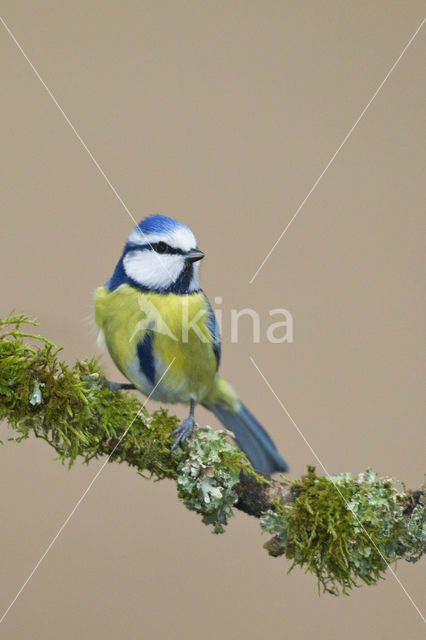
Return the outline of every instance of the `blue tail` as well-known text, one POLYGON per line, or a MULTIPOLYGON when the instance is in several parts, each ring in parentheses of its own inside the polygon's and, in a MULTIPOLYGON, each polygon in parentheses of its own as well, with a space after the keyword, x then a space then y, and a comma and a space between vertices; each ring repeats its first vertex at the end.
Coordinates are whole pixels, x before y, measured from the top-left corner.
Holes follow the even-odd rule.
POLYGON ((255 469, 258 471, 270 474, 277 472, 287 472, 289 469, 287 462, 281 457, 274 443, 264 428, 245 406, 241 402, 239 412, 232 412, 216 405, 205 405, 220 421, 227 429, 234 432, 238 446, 244 451, 255 469))

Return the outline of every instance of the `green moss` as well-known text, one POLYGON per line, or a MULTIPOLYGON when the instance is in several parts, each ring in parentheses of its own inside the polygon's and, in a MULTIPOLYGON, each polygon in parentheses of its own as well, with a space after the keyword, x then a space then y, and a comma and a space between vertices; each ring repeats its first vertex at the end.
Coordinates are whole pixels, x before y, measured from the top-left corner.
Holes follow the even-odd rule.
MULTIPOLYGON (((101 456, 110 456, 110 461, 129 464, 142 476, 157 479, 169 478, 177 482, 178 496, 188 508, 200 514, 204 523, 211 526, 214 533, 222 533, 231 516, 237 497, 235 489, 242 471, 256 479, 257 484, 269 482, 254 472, 245 455, 228 441, 224 431, 213 431, 207 428, 197 429, 182 449, 171 454, 172 433, 179 421, 163 409, 150 414, 145 411, 134 393, 112 392, 104 385, 103 373, 95 359, 79 361, 72 367, 59 359, 60 349, 44 338, 21 330, 23 324, 37 324, 22 314, 0 321, 0 420, 5 418, 14 430, 13 441, 18 442, 32 435, 43 439, 53 447, 62 463, 71 466, 77 458, 87 462, 101 456)), ((307 475, 291 486, 296 501, 289 507, 277 500, 261 520, 261 527, 275 536, 274 555, 282 550, 295 566, 300 565, 317 576, 320 585, 330 592, 347 591, 361 580, 372 585, 385 573, 388 563, 400 557, 414 563, 425 551, 425 512, 421 491, 416 495, 395 487, 389 479, 380 479, 370 470, 356 478, 349 474, 319 478, 311 467, 307 475)))
POLYGON ((308 474, 292 486, 297 497, 290 508, 277 503, 275 511, 271 511, 261 518, 261 525, 264 530, 274 534, 288 558, 293 561, 290 571, 298 564, 317 576, 319 585, 329 592, 337 594, 341 590, 345 594, 361 580, 368 584, 375 584, 379 578, 383 577, 389 563, 400 557, 415 563, 425 551, 425 509, 423 504, 419 504, 412 510, 411 515, 406 514, 408 495, 395 487, 390 479, 378 477, 371 469, 355 478, 348 473, 332 477, 318 477, 313 468, 308 468, 308 474))
POLYGON ((129 392, 111 392, 104 384, 103 373, 95 359, 79 361, 72 368, 58 358, 60 350, 54 344, 39 336, 21 331, 21 324, 37 323, 23 315, 11 316, 0 322, 0 419, 6 419, 18 434, 10 439, 19 442, 32 434, 47 441, 56 451, 60 460, 71 466, 78 457, 87 463, 94 458, 109 455, 111 462, 123 462, 135 468, 140 475, 156 479, 169 478, 177 481, 179 496, 187 507, 201 514, 205 523, 213 526, 214 533, 223 532, 237 498, 233 488, 238 481, 240 469, 257 476, 243 453, 227 441, 225 432, 215 432, 210 429, 197 429, 187 443, 184 451, 180 448, 172 455, 169 450, 174 439, 170 434, 178 425, 178 420, 163 408, 150 415, 142 407, 136 395, 129 392))

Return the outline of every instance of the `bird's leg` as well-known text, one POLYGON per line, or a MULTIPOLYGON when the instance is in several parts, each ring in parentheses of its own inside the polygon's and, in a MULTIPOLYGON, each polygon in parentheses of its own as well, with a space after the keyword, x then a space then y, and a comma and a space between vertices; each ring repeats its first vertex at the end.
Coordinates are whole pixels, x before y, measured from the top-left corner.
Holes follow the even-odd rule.
POLYGON ((105 378, 103 378, 102 382, 109 390, 113 392, 121 390, 125 390, 136 389, 136 387, 131 383, 122 383, 114 382, 110 381, 105 378))
POLYGON ((189 415, 182 423, 178 428, 173 431, 171 435, 175 435, 177 436, 171 448, 172 453, 178 446, 183 444, 185 441, 191 434, 194 428, 195 423, 194 414, 195 404, 195 400, 191 398, 190 403, 190 411, 189 415))

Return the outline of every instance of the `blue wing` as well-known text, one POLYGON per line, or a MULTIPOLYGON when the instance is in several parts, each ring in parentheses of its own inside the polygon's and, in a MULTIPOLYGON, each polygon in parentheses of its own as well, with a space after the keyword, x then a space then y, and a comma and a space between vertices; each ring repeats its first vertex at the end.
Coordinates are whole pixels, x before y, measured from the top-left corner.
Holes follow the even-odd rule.
POLYGON ((205 295, 207 307, 208 315, 207 321, 207 325, 210 331, 212 338, 212 344, 213 350, 215 354, 217 363, 217 368, 219 367, 221 355, 221 338, 219 326, 209 301, 205 295))
POLYGON ((137 352, 141 371, 146 377, 152 385, 155 385, 155 365, 153 353, 153 332, 147 331, 142 341, 137 344, 137 352))

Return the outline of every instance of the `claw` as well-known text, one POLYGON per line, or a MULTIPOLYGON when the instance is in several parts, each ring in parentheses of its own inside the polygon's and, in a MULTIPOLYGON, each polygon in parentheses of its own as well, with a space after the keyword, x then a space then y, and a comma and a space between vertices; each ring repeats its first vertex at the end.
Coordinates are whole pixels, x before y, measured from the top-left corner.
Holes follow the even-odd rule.
POLYGON ((171 448, 171 452, 175 451, 176 448, 184 443, 188 437, 192 434, 194 428, 195 422, 194 418, 190 415, 189 417, 184 420, 182 424, 178 428, 173 431, 171 435, 175 435, 177 436, 171 448))

